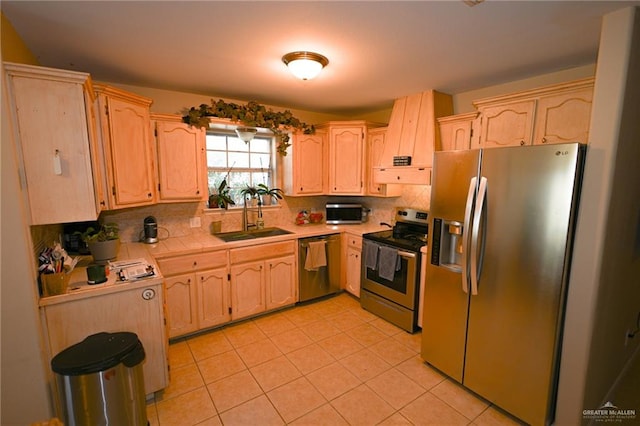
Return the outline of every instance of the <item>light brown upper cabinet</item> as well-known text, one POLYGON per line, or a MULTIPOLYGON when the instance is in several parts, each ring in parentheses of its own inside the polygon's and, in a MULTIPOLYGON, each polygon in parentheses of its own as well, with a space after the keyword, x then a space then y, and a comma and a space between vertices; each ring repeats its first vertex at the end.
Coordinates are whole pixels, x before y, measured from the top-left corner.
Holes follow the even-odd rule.
POLYGON ((473 104, 479 109, 481 120, 481 132, 479 146, 484 148, 552 143, 575 142, 587 143, 592 101, 594 78, 579 80, 477 101, 473 104))
POLYGON ((350 124, 346 122, 341 124, 330 123, 328 128, 329 132, 329 194, 338 195, 364 195, 365 190, 364 185, 365 176, 364 171, 364 162, 365 142, 364 140, 366 129, 365 125, 350 124))
POLYGON ((283 188, 286 195, 291 196, 301 196, 322 195, 326 193, 327 189, 328 159, 328 145, 326 132, 322 130, 316 130, 315 134, 294 133, 291 138, 291 143, 286 156, 281 158, 283 165, 283 188))
POLYGON ((538 100, 535 120, 533 142, 535 144, 575 142, 588 142, 593 90, 593 82, 589 87, 577 89, 566 93, 561 93, 542 97, 538 100))
POLYGON ((373 174, 374 170, 374 165, 379 164, 383 149, 387 131, 387 127, 368 129, 367 138, 366 153, 367 159, 365 167, 366 175, 366 195, 381 197, 397 197, 402 195, 402 185, 398 184, 386 184, 375 182, 373 174))
POLYGON ((93 161, 92 150, 96 149, 95 130, 92 118, 93 96, 90 76, 84 73, 18 64, 4 63, 10 105, 7 113, 11 114, 22 187, 26 189, 31 225, 95 220, 100 210, 101 194, 94 184, 94 169, 98 165, 93 161))
POLYGON ((155 180, 156 170, 156 163, 154 159, 153 141, 151 135, 150 114, 149 110, 152 100, 132 93, 102 84, 94 84, 97 97, 97 108, 99 135, 101 139, 101 159, 104 163, 106 172, 104 182, 109 194, 109 209, 123 208, 155 204, 156 200, 155 180))
POLYGON ((382 126, 382 124, 358 120, 352 121, 334 121, 323 124, 321 128, 327 129, 329 136, 329 160, 328 195, 366 195, 366 189, 366 139, 369 130, 382 126))
POLYGON ((431 176, 432 159, 436 141, 439 130, 436 124, 436 118, 451 115, 453 110, 452 96, 432 90, 428 90, 417 94, 397 99, 394 103, 384 143, 384 147, 378 164, 374 166, 374 181, 379 183, 430 184, 431 176))
POLYGON ((383 185, 370 191, 369 187, 370 177, 369 148, 368 133, 380 128, 382 124, 359 120, 352 121, 331 121, 317 126, 315 134, 309 135, 299 133, 293 134, 291 146, 286 156, 281 159, 283 166, 283 186, 286 195, 293 196, 326 195, 357 195, 398 196, 392 191, 388 191, 383 185))
POLYGON ((206 134, 205 130, 183 123, 181 117, 176 115, 152 114, 151 118, 154 129, 158 162, 158 186, 159 202, 201 201, 208 198, 205 141, 206 134))
POLYGON ((464 150, 478 147, 479 141, 479 132, 480 134, 478 115, 477 111, 471 113, 461 114, 445 117, 441 117, 437 119, 440 132, 439 143, 436 144, 436 151, 464 150))

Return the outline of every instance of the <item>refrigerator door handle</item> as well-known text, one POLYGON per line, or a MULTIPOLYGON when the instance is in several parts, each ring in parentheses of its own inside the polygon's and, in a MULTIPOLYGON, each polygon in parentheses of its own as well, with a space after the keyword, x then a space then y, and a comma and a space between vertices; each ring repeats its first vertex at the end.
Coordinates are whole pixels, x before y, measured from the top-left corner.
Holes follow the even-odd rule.
POLYGON ((487 184, 488 184, 486 177, 481 177, 478 192, 473 220, 471 235, 471 247, 469 255, 470 259, 470 270, 471 292, 472 295, 478 295, 478 282, 480 273, 479 266, 482 262, 482 259, 478 260, 478 253, 479 233, 483 210, 486 199, 487 184))
POLYGON ((468 293, 469 285, 469 258, 469 240, 470 232, 466 232, 470 229, 471 219, 471 215, 473 210, 474 198, 476 193, 477 177, 473 177, 470 181, 466 203, 462 239, 462 263, 461 261, 462 288, 464 293, 468 293))

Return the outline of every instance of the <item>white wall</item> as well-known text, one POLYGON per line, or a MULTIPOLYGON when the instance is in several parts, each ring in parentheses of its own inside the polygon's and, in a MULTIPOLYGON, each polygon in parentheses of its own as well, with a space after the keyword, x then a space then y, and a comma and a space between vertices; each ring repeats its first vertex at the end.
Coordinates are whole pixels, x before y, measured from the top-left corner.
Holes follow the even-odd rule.
MULTIPOLYGON (((599 409, 613 394, 615 383, 640 346, 640 335, 625 347, 625 335, 628 329, 633 329, 640 309, 640 179, 640 122, 637 115, 640 109, 640 9, 628 8, 605 15, 601 37, 591 122, 589 148, 587 156, 568 297, 556 419, 557 425, 575 425, 584 421, 582 413, 585 409, 599 409)), ((620 409, 635 409, 640 417, 640 406, 620 407, 620 409)))
MULTIPOLYGON (((209 96, 205 95, 136 86, 125 85, 116 83, 107 83, 116 87, 153 99, 153 102, 150 108, 151 112, 159 113, 185 115, 190 107, 198 107, 202 104, 210 105, 212 100, 217 100, 222 97, 213 95, 209 96)), ((333 120, 344 120, 344 117, 333 114, 325 114, 268 105, 264 105, 269 109, 277 111, 281 110, 290 109, 294 116, 304 122, 311 124, 315 124, 333 120)), ((222 98, 227 102, 235 102, 241 104, 248 102, 251 99, 245 100, 222 98)))
POLYGON ((596 64, 589 65, 578 67, 532 77, 525 79, 508 82, 502 84, 469 91, 453 95, 454 111, 457 114, 465 113, 475 111, 472 102, 482 99, 536 88, 594 76, 596 64))

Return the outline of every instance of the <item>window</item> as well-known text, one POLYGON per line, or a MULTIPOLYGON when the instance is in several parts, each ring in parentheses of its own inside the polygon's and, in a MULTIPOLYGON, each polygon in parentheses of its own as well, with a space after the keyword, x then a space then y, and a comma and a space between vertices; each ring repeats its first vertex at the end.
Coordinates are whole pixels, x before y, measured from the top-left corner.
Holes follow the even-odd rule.
POLYGON ((274 137, 257 134, 249 143, 242 142, 234 133, 217 130, 207 131, 206 140, 207 168, 209 193, 215 193, 223 179, 227 178, 227 184, 230 189, 230 194, 237 206, 243 205, 242 189, 248 186, 256 186, 263 183, 269 187, 273 186, 271 180, 275 173, 273 155, 274 137))

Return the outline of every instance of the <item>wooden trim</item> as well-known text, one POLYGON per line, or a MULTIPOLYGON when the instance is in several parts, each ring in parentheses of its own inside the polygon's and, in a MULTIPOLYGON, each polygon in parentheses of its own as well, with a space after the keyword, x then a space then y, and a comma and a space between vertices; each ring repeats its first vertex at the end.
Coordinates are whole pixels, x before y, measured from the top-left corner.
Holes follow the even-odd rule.
POLYGON ((583 79, 541 87, 537 88, 498 96, 485 98, 473 101, 472 103, 474 107, 479 108, 496 103, 506 103, 519 101, 531 98, 537 98, 546 95, 555 95, 560 94, 566 91, 573 91, 584 88, 594 87, 595 77, 590 77, 583 79))

